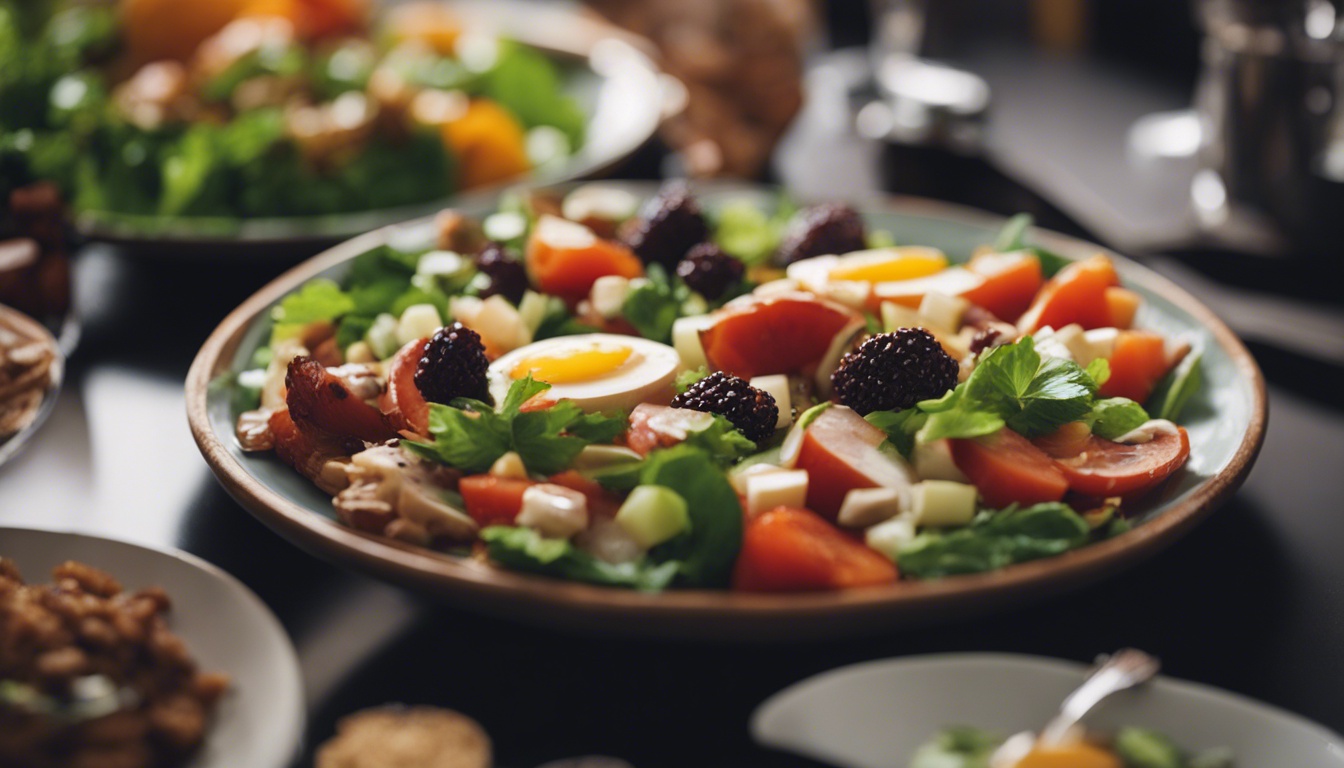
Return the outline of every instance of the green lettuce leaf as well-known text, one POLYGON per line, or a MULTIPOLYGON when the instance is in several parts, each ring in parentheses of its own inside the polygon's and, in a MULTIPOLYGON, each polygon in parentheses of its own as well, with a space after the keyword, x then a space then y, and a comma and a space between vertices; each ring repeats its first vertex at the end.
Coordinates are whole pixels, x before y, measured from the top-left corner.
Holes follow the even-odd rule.
POLYGON ((580 582, 658 592, 668 586, 678 571, 678 562, 653 563, 646 557, 633 562, 614 564, 603 561, 562 539, 546 538, 530 528, 493 526, 482 530, 480 536, 485 543, 489 557, 506 568, 580 582))
POLYGON ((903 575, 910 578, 931 579, 952 575, 996 570, 1011 564, 1056 555, 1085 544, 1090 539, 1090 528, 1085 520, 1066 504, 1051 502, 1023 508, 1011 507, 998 512, 983 512, 968 526, 946 532, 925 531, 898 553, 897 562, 903 575))

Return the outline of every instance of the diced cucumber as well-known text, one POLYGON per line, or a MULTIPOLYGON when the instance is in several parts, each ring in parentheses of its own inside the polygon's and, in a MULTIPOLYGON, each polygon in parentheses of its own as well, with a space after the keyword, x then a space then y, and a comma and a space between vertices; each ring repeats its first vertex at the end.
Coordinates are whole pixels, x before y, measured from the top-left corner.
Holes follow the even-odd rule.
POLYGON ((380 360, 390 358, 400 347, 397 338, 398 319, 389 313, 384 313, 377 316, 365 335, 364 340, 380 360))
POLYGON ((911 486, 911 516, 919 526, 938 527, 961 526, 968 525, 975 516, 977 492, 974 485, 941 480, 926 480, 911 486))
POLYGON ((443 322, 436 307, 431 304, 415 304, 406 308, 398 321, 396 331, 396 337, 398 345, 403 345, 415 340, 433 335, 439 328, 443 326, 443 322))
POLYGON ((653 485, 642 485, 634 488, 616 514, 615 520, 634 540, 647 549, 669 540, 691 527, 686 500, 670 488, 653 485))
POLYGON ((1121 728, 1115 738, 1114 747, 1117 754, 1128 768, 1183 768, 1184 760, 1180 750, 1165 736, 1154 731, 1131 727, 1121 728))
POLYGON ((523 295, 518 307, 518 311, 530 333, 534 336, 544 320, 548 306, 548 298, 543 294, 528 290, 523 295))
POLYGON ((916 532, 914 524, 911 520, 903 516, 897 516, 880 523, 868 529, 865 534, 865 543, 871 548, 886 556, 894 562, 902 549, 916 538, 916 532))
POLYGON ((970 482, 956 465, 951 456, 949 440, 943 439, 927 443, 916 442, 912 450, 911 458, 913 466, 918 477, 925 480, 942 480, 963 483, 970 482))

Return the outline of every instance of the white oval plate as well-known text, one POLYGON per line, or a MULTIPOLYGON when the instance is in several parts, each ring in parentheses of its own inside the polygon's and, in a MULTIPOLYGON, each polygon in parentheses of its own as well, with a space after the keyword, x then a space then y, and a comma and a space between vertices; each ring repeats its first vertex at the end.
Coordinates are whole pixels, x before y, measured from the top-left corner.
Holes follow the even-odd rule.
MULTIPOLYGON (((1040 728, 1057 710, 1063 698, 1083 680, 1088 668, 1080 664, 1037 657, 1006 654, 940 654, 867 662, 823 673, 796 684, 771 697, 752 714, 752 738, 765 746, 800 754, 848 768, 905 768, 914 751, 944 726, 967 725, 1008 733, 1040 728)), ((1141 688, 1117 695, 1100 706, 1086 721, 1090 726, 1106 731, 1129 725, 1158 729, 1188 751, 1227 746, 1233 750, 1237 767, 1341 768, 1344 764, 1344 738, 1303 718, 1241 696, 1207 686, 1160 677, 1141 688)))
POLYGON ((233 577, 206 562, 183 552, 161 551, 134 544, 82 534, 0 527, 0 554, 16 562, 28 583, 49 583, 52 568, 67 560, 76 560, 109 572, 128 590, 154 586, 164 587, 173 603, 167 618, 171 629, 182 638, 203 670, 224 672, 230 679, 230 688, 220 704, 202 749, 184 768, 285 768, 295 759, 300 749, 305 717, 302 686, 296 652, 281 625, 259 598, 233 577))

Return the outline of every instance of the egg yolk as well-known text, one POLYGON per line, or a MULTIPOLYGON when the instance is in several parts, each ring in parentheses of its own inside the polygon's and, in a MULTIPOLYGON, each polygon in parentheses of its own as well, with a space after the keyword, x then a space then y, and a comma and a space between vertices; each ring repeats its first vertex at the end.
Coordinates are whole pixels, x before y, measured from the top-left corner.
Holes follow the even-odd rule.
POLYGON ((630 347, 604 347, 590 346, 573 348, 529 356, 519 361, 511 371, 512 379, 520 379, 530 375, 537 380, 552 384, 562 384, 589 381, 616 371, 626 364, 634 353, 630 347))
POLYGON ((1017 763, 1013 768, 1123 768, 1121 761, 1110 752, 1082 741, 1081 743, 1050 747, 1037 746, 1017 763))
POLYGON ((925 277, 941 271, 947 267, 947 258, 941 254, 913 252, 900 254, 886 260, 848 266, 837 267, 829 272, 829 278, 836 281, 889 282, 925 277))

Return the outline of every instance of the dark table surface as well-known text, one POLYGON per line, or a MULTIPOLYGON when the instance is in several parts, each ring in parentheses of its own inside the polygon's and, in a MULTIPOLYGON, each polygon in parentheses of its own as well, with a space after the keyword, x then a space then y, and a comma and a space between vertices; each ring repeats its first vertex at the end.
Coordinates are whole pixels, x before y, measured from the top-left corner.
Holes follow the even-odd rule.
MULTIPOLYGON (((336 718, 361 708, 391 702, 432 703, 460 710, 480 720, 493 737, 501 766, 533 766, 560 757, 596 753, 619 756, 638 766, 799 765, 803 762, 754 747, 747 734, 747 716, 765 697, 804 677, 853 662, 927 651, 1011 651, 1079 660, 1128 644, 1160 655, 1167 673, 1251 695, 1344 731, 1344 400, 1337 346, 1315 356, 1311 343, 1280 343, 1284 326, 1337 343, 1344 315, 1311 280, 1291 278, 1298 265, 1197 251, 1147 260, 1174 273, 1246 335, 1270 382, 1269 433, 1256 467, 1239 493, 1196 531, 1150 561, 1104 583, 1025 609, 917 630, 822 644, 726 645, 634 641, 566 635, 450 610, 312 558, 261 526, 225 494, 201 459, 185 425, 182 383, 197 348, 224 315, 283 268, 279 263, 200 261, 188 253, 153 260, 103 247, 86 247, 78 256, 75 274, 82 337, 54 415, 24 453, 0 470, 0 524, 78 530, 191 551, 235 574, 268 604, 291 634, 301 660, 309 709, 308 750, 333 733, 336 718)), ((974 176, 962 188, 983 190, 1002 182, 1003 169, 1055 150, 1091 155, 1088 182, 1098 189, 1126 184, 1124 163, 1098 160, 1116 154, 1114 122, 1180 104, 1182 95, 1086 66, 1068 70, 1075 86, 1115 87, 1103 114, 1088 115, 1046 98, 1021 77, 1061 77, 1061 68, 1022 58, 994 67, 999 124, 1015 138, 994 161, 958 166, 974 176), (1013 110, 1011 92, 1031 94, 1036 131, 1026 108, 1013 110)), ((777 175, 792 187, 834 197, 901 183, 901 169, 891 152, 857 137, 816 87, 812 107, 781 151, 777 175)), ((1001 197, 964 196, 1006 214, 1034 200, 1047 223, 1087 233, 1086 208, 1075 198, 1050 206, 1051 191, 1026 179, 1001 197)), ((658 166, 646 161, 633 175, 658 166)))

